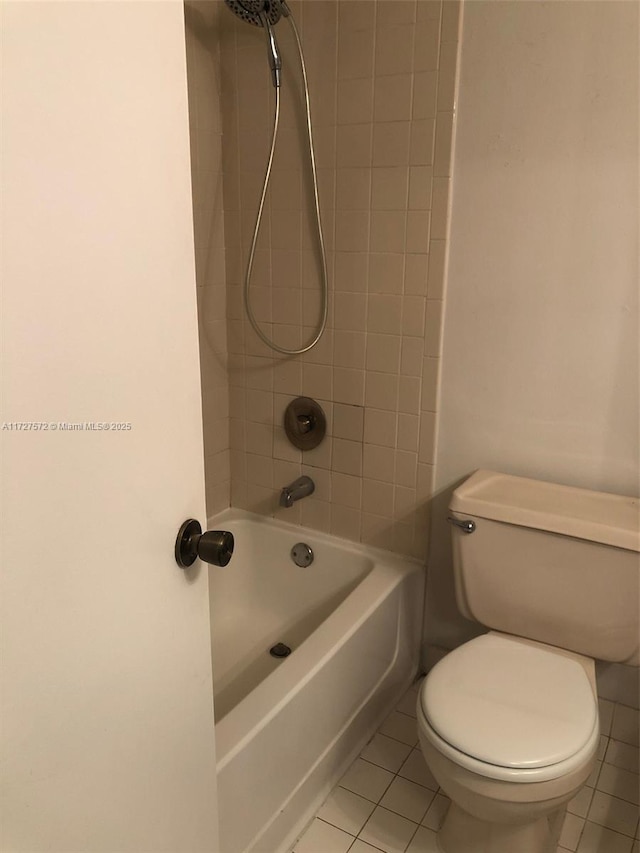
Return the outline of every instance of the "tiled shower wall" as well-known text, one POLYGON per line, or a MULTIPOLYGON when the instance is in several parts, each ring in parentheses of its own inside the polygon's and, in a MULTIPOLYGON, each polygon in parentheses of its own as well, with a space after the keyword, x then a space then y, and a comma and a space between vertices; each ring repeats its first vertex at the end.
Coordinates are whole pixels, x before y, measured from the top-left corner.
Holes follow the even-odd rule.
MULTIPOLYGON (((425 557, 434 449, 459 8, 458 0, 302 0, 291 4, 303 41, 309 81, 330 292, 329 321, 320 343, 304 356, 279 357, 261 343, 246 320, 242 302, 242 284, 271 134, 273 95, 263 31, 240 22, 220 3, 196 4, 193 8, 211 19, 192 54, 196 129, 194 183, 200 181, 194 201, 200 293, 209 513, 226 505, 229 473, 233 505, 419 557, 425 557), (316 450, 300 453, 287 442, 281 424, 286 403, 300 394, 316 398, 327 412, 328 436, 316 450), (224 374, 221 266, 226 268, 228 381, 229 385, 229 458, 224 443, 225 404, 215 405, 224 374), (284 511, 278 507, 279 489, 304 472, 316 481, 316 493, 284 511), (224 176, 224 252, 220 236, 219 162, 224 176), (221 114, 204 104, 207 94, 216 102, 219 81, 221 114), (220 64, 200 56, 201 48, 219 53, 220 64)), ((285 348, 299 347, 313 336, 320 314, 320 266, 312 207, 299 65, 289 24, 283 19, 275 28, 284 62, 281 127, 252 280, 251 303, 264 332, 285 348)))

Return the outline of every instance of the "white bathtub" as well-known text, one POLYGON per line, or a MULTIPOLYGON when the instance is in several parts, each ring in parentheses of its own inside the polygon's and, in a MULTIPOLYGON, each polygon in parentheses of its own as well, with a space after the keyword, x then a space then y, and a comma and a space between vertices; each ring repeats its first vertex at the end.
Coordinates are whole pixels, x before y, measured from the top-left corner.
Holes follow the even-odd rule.
POLYGON ((221 853, 285 853, 328 793, 417 673, 421 626, 424 576, 422 563, 231 508, 210 520, 209 528, 232 530, 236 552, 227 568, 210 567, 210 600, 218 781, 220 845, 221 853), (298 542, 305 542, 314 550, 314 563, 303 569, 291 561, 290 548, 298 542), (292 652, 287 658, 273 659, 268 650, 279 641, 291 647, 292 652))

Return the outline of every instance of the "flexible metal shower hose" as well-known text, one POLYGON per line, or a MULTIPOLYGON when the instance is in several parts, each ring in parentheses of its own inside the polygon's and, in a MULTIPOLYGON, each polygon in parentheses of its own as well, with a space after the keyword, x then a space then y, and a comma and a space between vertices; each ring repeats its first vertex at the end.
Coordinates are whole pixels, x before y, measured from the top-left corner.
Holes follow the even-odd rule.
POLYGON ((275 106, 272 139, 259 205, 248 258, 244 286, 244 301, 248 318, 254 330, 261 340, 273 350, 285 355, 300 355, 312 349, 319 341, 326 327, 328 311, 328 283, 325 246, 321 223, 317 176, 311 117, 308 83, 302 47, 297 28, 291 14, 287 18, 294 34, 298 50, 304 85, 307 125, 308 148, 312 173, 318 242, 320 247, 322 274, 322 293, 321 320, 318 331, 311 342, 299 349, 290 349, 280 346, 269 339, 260 328, 251 308, 250 299, 250 280, 253 267, 255 251, 271 174, 278 131, 280 108, 280 88, 275 86, 275 106))

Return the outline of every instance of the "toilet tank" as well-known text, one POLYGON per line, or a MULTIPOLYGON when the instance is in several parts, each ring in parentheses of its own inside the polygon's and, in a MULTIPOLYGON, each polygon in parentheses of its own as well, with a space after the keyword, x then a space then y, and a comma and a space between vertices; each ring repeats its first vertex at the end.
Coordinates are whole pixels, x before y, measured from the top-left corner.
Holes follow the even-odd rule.
POLYGON ((455 490, 450 505, 450 519, 474 521, 475 529, 470 534, 454 522, 452 532, 455 584, 458 604, 464 615, 494 629, 546 643, 595 658, 638 665, 640 661, 640 505, 638 499, 570 487, 480 469, 455 490))

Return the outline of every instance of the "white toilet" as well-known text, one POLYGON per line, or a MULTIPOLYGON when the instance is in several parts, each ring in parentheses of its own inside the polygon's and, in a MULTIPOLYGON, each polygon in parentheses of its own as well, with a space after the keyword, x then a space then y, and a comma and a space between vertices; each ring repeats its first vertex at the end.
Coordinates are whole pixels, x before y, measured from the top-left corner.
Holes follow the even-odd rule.
POLYGON ((450 503, 456 595, 462 614, 495 630, 469 641, 446 656, 427 675, 418 697, 418 732, 423 753, 434 776, 452 801, 437 840, 443 853, 555 853, 566 805, 583 785, 593 769, 599 737, 599 727, 594 658, 639 664, 639 612, 640 562, 639 504, 636 499, 584 490, 487 471, 478 471, 456 490, 450 503))

